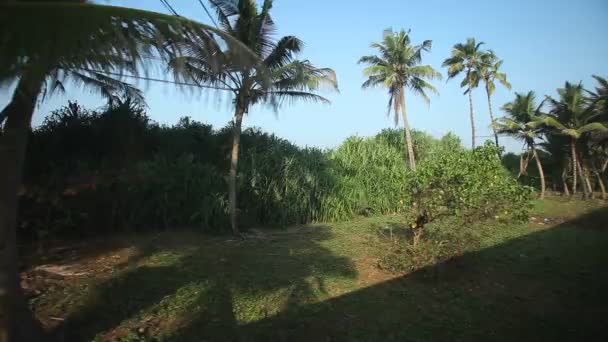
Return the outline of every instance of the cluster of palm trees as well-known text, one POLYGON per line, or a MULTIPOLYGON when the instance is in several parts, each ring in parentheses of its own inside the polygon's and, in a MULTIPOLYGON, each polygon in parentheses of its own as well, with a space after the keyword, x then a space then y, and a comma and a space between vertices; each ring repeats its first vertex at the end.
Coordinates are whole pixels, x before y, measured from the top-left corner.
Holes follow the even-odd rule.
MULTIPOLYGON (((416 164, 406 108, 405 95, 405 90, 410 89, 414 94, 419 95, 428 103, 430 100, 426 91, 438 94, 437 90, 427 81, 435 79, 441 79, 442 75, 429 65, 420 65, 423 52, 429 52, 433 41, 425 40, 421 45, 413 45, 409 36, 410 31, 402 30, 396 33, 389 29, 385 31, 383 41, 371 43, 371 47, 378 50, 379 54, 361 57, 359 63, 364 63, 370 65, 364 69, 364 74, 368 79, 363 83, 362 88, 381 86, 388 88, 389 98, 387 115, 394 112, 395 126, 399 121, 400 113, 403 119, 407 157, 411 169, 415 170, 416 164)), ((442 66, 447 67, 448 80, 464 73, 461 84, 469 98, 470 121, 472 132, 472 148, 476 147, 476 134, 472 95, 473 89, 483 83, 486 91, 490 118, 494 121, 491 98, 495 90, 497 82, 511 90, 511 86, 507 79, 506 74, 499 70, 503 63, 492 50, 482 50, 483 42, 478 42, 473 38, 468 38, 465 43, 459 43, 454 46, 451 52, 451 56, 444 61, 442 66)), ((495 143, 499 145, 498 132, 494 129, 495 143)))
POLYGON ((521 159, 520 175, 524 172, 530 158, 535 159, 541 182, 541 191, 540 198, 544 197, 546 186, 539 147, 544 151, 544 155, 555 165, 561 165, 561 179, 564 195, 576 195, 580 185, 584 198, 592 198, 596 186, 601 190, 602 198, 607 199, 604 177, 608 167, 608 79, 598 76, 592 76, 597 82, 596 88, 592 91, 584 89, 582 83, 577 84, 566 82, 563 88, 558 89, 556 98, 548 96, 538 104, 534 92, 516 93, 514 100, 506 104, 502 108, 507 115, 494 121, 493 126, 498 133, 511 136, 524 142, 526 150, 521 159))
MULTIPOLYGON (((472 96, 473 90, 483 83, 487 98, 489 112, 496 145, 499 146, 498 135, 508 135, 524 141, 527 150, 522 156, 520 175, 524 172, 530 159, 535 159, 542 183, 540 197, 544 197, 546 186, 538 145, 542 146, 544 152, 560 165, 563 190, 565 194, 576 194, 580 183, 585 197, 593 197, 594 183, 601 189, 603 199, 607 196, 603 177, 608 167, 608 114, 607 110, 608 82, 605 78, 594 76, 598 84, 594 91, 586 91, 581 84, 566 83, 564 88, 558 89, 558 98, 547 97, 537 106, 533 91, 526 94, 515 93, 515 99, 502 107, 508 116, 495 119, 492 106, 492 96, 498 83, 511 90, 505 73, 500 71, 503 61, 491 50, 482 50, 483 43, 469 37, 465 43, 454 44, 450 58, 445 59, 442 66, 447 67, 448 80, 462 74, 463 78, 460 85, 468 96, 472 136, 472 148, 476 147, 476 135, 472 96), (595 176, 595 182, 591 181, 591 173, 595 176), (543 113, 543 107, 549 111, 543 113)), ((387 115, 394 114, 395 126, 399 121, 400 114, 403 120, 407 160, 412 171, 417 167, 406 108, 405 93, 406 88, 429 102, 428 91, 438 95, 438 91, 427 81, 443 77, 429 65, 421 65, 422 53, 430 51, 432 43, 429 39, 418 45, 412 44, 408 31, 395 32, 386 29, 382 42, 372 42, 371 47, 377 50, 379 54, 361 57, 359 62, 369 65, 362 71, 367 78, 362 88, 381 86, 388 89, 389 98, 387 115)))

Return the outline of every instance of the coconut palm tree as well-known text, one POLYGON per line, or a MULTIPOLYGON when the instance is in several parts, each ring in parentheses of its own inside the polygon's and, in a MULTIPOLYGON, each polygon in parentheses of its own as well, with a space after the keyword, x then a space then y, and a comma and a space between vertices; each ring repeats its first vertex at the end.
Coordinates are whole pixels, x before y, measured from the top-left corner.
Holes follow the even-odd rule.
POLYGON ((370 65, 364 69, 364 75, 368 78, 361 87, 366 88, 378 86, 382 86, 388 89, 389 97, 387 116, 393 111, 395 125, 398 125, 400 113, 403 118, 406 147, 406 155, 409 160, 409 165, 412 170, 416 170, 416 163, 411 133, 407 116, 405 94, 405 90, 409 89, 415 94, 420 95, 427 103, 431 102, 426 91, 438 94, 437 90, 426 80, 441 79, 441 74, 433 69, 430 65, 420 65, 422 58, 422 53, 430 51, 432 43, 429 39, 418 45, 412 45, 408 31, 402 30, 396 33, 387 29, 382 42, 372 42, 371 47, 378 50, 379 54, 361 57, 358 63, 364 63, 370 65))
MULTIPOLYGON (((541 183, 541 189, 540 198, 543 199, 545 194, 545 178, 542 164, 537 151, 535 140, 539 138, 542 134, 542 129, 539 127, 534 127, 530 125, 540 114, 541 106, 536 105, 534 92, 530 90, 527 94, 515 93, 515 99, 503 105, 502 110, 508 115, 493 121, 492 127, 497 134, 507 135, 524 142, 527 150, 527 154, 531 153, 536 162, 540 177, 541 183)), ((528 167, 523 165, 522 168, 528 167)), ((526 161, 530 160, 526 157, 526 161)))
POLYGON ((189 55, 172 59, 171 65, 174 69, 176 77, 183 80, 195 82, 203 86, 215 86, 231 92, 233 96, 234 112, 232 147, 228 180, 231 226, 234 234, 239 234, 238 220, 237 181, 240 141, 243 118, 254 104, 267 104, 276 110, 284 103, 299 100, 329 103, 327 99, 312 92, 325 85, 337 90, 337 83, 334 71, 326 68, 317 68, 306 60, 297 60, 296 56, 302 49, 304 43, 295 36, 286 36, 274 41, 275 25, 270 14, 273 0, 265 0, 259 9, 254 0, 209 0, 217 15, 217 21, 224 33, 238 40, 256 54, 262 62, 264 73, 254 64, 235 63, 233 49, 223 49, 219 46, 212 49, 194 44, 188 45, 189 55), (208 54, 211 50, 221 62, 219 66, 210 64, 208 54))
MULTIPOLYGON (((492 106, 491 98, 496 88, 495 81, 497 81, 506 88, 510 90, 512 85, 507 80, 506 74, 500 71, 503 61, 498 58, 493 51, 490 50, 482 56, 481 62, 478 68, 476 78, 484 82, 487 98, 490 118, 491 122, 495 122, 492 106)), ((499 146, 498 135, 496 128, 492 125, 496 145, 499 146)))
POLYGON ((448 67, 448 80, 455 77, 464 72, 465 76, 460 84, 461 88, 466 88, 464 94, 468 94, 469 100, 470 119, 472 132, 472 147, 475 148, 476 131, 475 127, 473 106, 472 93, 472 89, 478 85, 477 71, 485 54, 481 49, 483 42, 476 43, 475 38, 467 38, 466 43, 459 43, 454 45, 450 57, 443 61, 442 67, 448 67))
MULTIPOLYGON (((15 89, 9 103, 1 112, 4 123, 0 130, 0 236, 0 341, 41 341, 41 332, 23 296, 18 277, 16 238, 17 193, 21 183, 27 140, 35 107, 48 94, 63 87, 67 81, 110 97, 118 92, 135 98, 141 95, 135 88, 113 76, 119 76, 125 73, 136 74, 147 69, 144 56, 151 55, 166 60, 171 56, 180 52, 182 44, 189 40, 205 42, 213 40, 214 29, 183 18, 127 8, 89 4, 81 1, 47 2, 15 1, 0 1, 0 86, 14 85, 15 89)), ((226 40, 227 45, 242 45, 235 42, 226 40)))
MULTIPOLYGON (((605 173, 608 168, 608 133, 605 132, 601 133, 596 133, 591 136, 590 143, 590 150, 597 161, 593 161, 593 168, 604 199, 607 197, 604 183, 602 179, 602 173, 605 173)), ((608 122, 608 80, 604 77, 594 75, 592 76, 597 82, 594 92, 588 91, 589 103, 595 113, 600 115, 599 120, 605 123, 608 122)))
POLYGON ((562 135, 568 137, 570 141, 570 156, 572 167, 572 195, 576 194, 577 188, 577 176, 581 176, 583 183, 584 194, 591 193, 590 185, 586 177, 584 163, 581 163, 578 157, 577 144, 581 138, 585 137, 590 133, 608 131, 608 127, 603 123, 596 121, 599 117, 599 113, 594 113, 593 108, 587 105, 582 84, 574 84, 566 82, 564 88, 558 89, 559 99, 549 97, 545 98, 550 108, 550 113, 542 115, 532 122, 532 126, 539 126, 543 125, 549 129, 554 134, 562 135))
POLYGON ((597 85, 594 92, 589 92, 589 98, 590 104, 595 112, 600 114, 602 116, 602 120, 608 121, 608 79, 597 75, 591 76, 597 81, 597 85))

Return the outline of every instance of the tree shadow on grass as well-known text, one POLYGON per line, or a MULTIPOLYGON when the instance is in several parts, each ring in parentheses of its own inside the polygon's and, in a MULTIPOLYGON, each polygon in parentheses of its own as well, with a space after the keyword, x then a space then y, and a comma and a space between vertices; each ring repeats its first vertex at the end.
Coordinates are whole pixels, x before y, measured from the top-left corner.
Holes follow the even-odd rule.
POLYGON ((253 303, 263 303, 257 307, 249 309, 253 316, 262 318, 276 314, 275 302, 264 308, 263 299, 278 291, 287 291, 291 293, 285 307, 296 306, 313 300, 319 291, 324 291, 323 278, 332 277, 356 278, 355 268, 349 259, 334 255, 321 243, 331 237, 330 229, 320 226, 302 235, 269 236, 241 241, 210 241, 202 239, 188 242, 173 249, 167 249, 166 244, 157 249, 152 245, 140 246, 141 254, 134 256, 134 261, 110 280, 97 286, 86 302, 69 317, 63 330, 68 341, 88 341, 121 325, 130 326, 130 331, 117 332, 124 337, 136 338, 138 333, 149 337, 161 334, 168 340, 182 340, 188 338, 180 332, 187 331, 197 337, 193 340, 239 340, 236 311, 235 305, 247 305, 247 303, 233 303, 235 296, 254 298, 253 303), (142 331, 134 332, 133 327, 143 327, 142 331), (150 317, 160 317, 155 321, 145 321, 150 317))
MULTIPOLYGON (((319 303, 301 305, 295 304, 275 316, 238 327, 238 335, 241 341, 602 341, 608 340, 608 267, 608 207, 549 229, 543 229, 529 235, 492 247, 453 258, 447 261, 380 284, 319 303)), ((177 341, 197 341, 194 330, 184 329, 177 341)))

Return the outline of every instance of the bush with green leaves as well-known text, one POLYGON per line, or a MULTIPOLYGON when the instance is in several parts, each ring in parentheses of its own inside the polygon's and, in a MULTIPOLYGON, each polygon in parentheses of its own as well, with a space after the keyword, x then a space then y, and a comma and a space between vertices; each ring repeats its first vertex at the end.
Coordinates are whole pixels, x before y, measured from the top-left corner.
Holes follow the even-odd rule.
POLYGON ((441 151, 434 156, 421 162, 415 176, 409 179, 408 187, 415 198, 419 201, 418 205, 427 209, 432 215, 445 214, 461 216, 468 221, 494 217, 506 219, 526 220, 532 193, 532 188, 521 186, 508 172, 502 165, 498 155, 499 149, 495 145, 488 141, 485 145, 474 150, 452 149, 441 151))

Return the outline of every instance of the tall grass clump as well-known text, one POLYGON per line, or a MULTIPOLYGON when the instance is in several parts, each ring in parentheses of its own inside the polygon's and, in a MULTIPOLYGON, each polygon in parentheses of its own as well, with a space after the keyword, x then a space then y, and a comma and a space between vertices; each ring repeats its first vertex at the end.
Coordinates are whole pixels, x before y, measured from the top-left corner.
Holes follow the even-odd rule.
POLYGON ((287 224, 313 222, 321 219, 320 209, 324 198, 333 187, 334 180, 329 172, 331 163, 326 159, 326 153, 319 149, 313 148, 301 148, 285 140, 256 129, 247 129, 244 133, 242 142, 246 151, 242 156, 239 178, 241 193, 241 216, 251 224, 287 224))
POLYGON ((359 212, 366 212, 372 214, 394 213, 399 211, 405 202, 409 202, 409 193, 406 188, 407 180, 411 175, 407 168, 403 150, 403 143, 396 142, 395 135, 386 132, 375 137, 368 138, 356 137, 350 137, 334 151, 330 152, 328 157, 332 166, 332 176, 335 180, 334 188, 328 195, 323 204, 322 220, 333 221, 347 219, 359 212))

